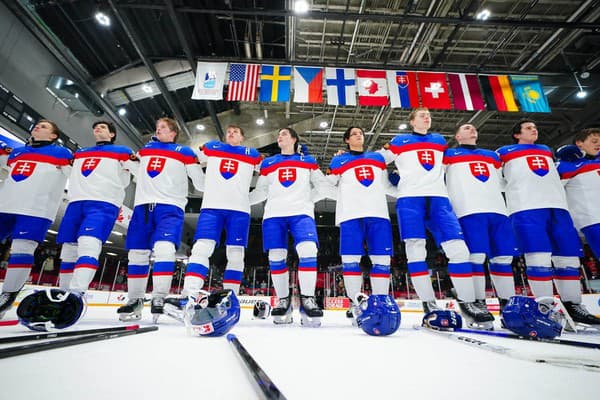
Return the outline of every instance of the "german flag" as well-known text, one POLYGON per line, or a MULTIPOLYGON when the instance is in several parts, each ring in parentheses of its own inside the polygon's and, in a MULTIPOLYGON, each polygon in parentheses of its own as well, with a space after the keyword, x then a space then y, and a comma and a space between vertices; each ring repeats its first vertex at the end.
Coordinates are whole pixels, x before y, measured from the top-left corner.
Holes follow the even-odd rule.
POLYGON ((519 110, 515 100, 508 76, 506 75, 482 75, 479 77, 488 110, 503 111, 515 112, 519 110))

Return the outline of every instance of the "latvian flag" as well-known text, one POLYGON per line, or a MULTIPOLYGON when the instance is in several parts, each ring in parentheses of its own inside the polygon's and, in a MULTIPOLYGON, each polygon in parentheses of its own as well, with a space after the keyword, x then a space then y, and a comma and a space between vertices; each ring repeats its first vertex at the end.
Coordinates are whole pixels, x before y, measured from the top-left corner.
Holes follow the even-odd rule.
POLYGON ((476 75, 472 74, 452 73, 448 73, 449 81, 453 96, 454 108, 458 110, 484 110, 485 108, 482 95, 480 90, 478 81, 476 75))
POLYGON ((371 106, 384 106, 389 104, 386 76, 386 71, 382 70, 366 70, 356 69, 359 103, 360 105, 371 106))

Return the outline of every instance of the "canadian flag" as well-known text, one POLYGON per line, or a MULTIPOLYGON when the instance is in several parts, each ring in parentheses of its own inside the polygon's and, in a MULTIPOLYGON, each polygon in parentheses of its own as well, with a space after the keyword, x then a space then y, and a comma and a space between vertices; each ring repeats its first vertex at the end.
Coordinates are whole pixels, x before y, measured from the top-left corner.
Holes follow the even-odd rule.
POLYGON ((356 72, 358 91, 359 104, 367 106, 384 106, 389 104, 388 90, 387 86, 386 73, 384 70, 365 70, 357 69, 356 72))

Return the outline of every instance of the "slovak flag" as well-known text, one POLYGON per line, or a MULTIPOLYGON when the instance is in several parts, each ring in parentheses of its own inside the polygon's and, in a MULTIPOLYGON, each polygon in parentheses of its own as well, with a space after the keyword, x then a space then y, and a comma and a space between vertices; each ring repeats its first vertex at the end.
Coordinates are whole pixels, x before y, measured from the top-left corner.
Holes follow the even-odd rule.
POLYGON ((419 106, 419 100, 416 75, 416 72, 400 71, 388 71, 386 73, 390 99, 390 104, 392 108, 414 108, 419 106))
POLYGON ((384 106, 389 104, 386 75, 386 71, 382 70, 366 70, 356 69, 359 103, 360 105, 371 106, 384 106))
POLYGON ((532 171, 539 176, 544 177, 549 171, 549 167, 546 158, 539 156, 526 156, 527 163, 531 171, 532 171))
POLYGON ((294 68, 294 102, 313 103, 323 103, 323 68, 319 67, 298 67, 300 66, 294 68))
POLYGON ((370 166, 362 166, 354 169, 355 175, 357 179, 363 186, 367 187, 371 185, 373 183, 374 179, 374 175, 373 168, 370 166))
POLYGON ((221 174, 225 179, 229 179, 234 176, 237 172, 239 163, 237 160, 227 159, 221 159, 220 163, 220 167, 219 169, 221 174))
POLYGON ((278 170, 278 174, 279 182, 280 182, 282 186, 287 187, 291 186, 296 180, 296 169, 294 168, 281 168, 278 170))
POLYGON ((18 182, 22 181, 26 179, 32 175, 35 169, 37 164, 33 162, 27 161, 18 161, 14 166, 11 172, 11 176, 14 181, 18 182))
POLYGON ((356 87, 355 70, 347 68, 326 68, 327 105, 345 105, 356 106, 356 87))
POLYGON ((84 177, 86 177, 90 175, 95 169, 99 164, 101 160, 100 158, 88 158, 82 163, 81 168, 81 172, 84 177))
POLYGON ((163 170, 166 162, 166 158, 156 157, 151 157, 148 162, 146 170, 148 175, 152 178, 153 178, 159 175, 163 170))
POLYGON ((489 178, 490 176, 490 172, 488 167, 487 164, 480 162, 473 162, 468 164, 471 172, 474 177, 482 182, 486 182, 489 178))
POLYGON ((418 76, 421 98, 423 107, 434 109, 451 109, 452 107, 450 100, 448 86, 446 80, 446 73, 426 72, 418 72, 418 76))
POLYGON ((434 167, 435 161, 435 157, 433 151, 429 150, 418 150, 417 153, 418 159, 420 163, 425 170, 429 171, 434 167))

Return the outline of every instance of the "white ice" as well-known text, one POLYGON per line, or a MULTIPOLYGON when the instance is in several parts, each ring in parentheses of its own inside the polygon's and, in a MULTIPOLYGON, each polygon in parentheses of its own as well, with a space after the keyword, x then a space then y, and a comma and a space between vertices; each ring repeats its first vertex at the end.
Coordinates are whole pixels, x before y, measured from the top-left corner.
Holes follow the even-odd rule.
MULTIPOLYGON (((285 396, 289 399, 466 399, 597 399, 600 393, 598 372, 533 363, 486 351, 412 328, 422 318, 420 313, 403 312, 401 329, 389 337, 371 337, 351 325, 342 311, 326 311, 321 328, 304 328, 297 322, 288 326, 276 326, 269 320, 254 320, 249 309, 243 309, 241 319, 232 331, 285 396)), ((231 344, 224 338, 190 337, 179 323, 166 317, 161 317, 158 331, 14 357, 0 360, 0 399, 12 400, 61 399, 113 400, 118 399, 260 399, 252 379, 231 344)), ((600 350, 585 349, 483 336, 477 336, 479 340, 515 349, 522 354, 532 354, 540 357, 565 355, 600 363, 600 350)), ((114 307, 89 307, 86 317, 72 329, 87 329, 119 325, 114 307)), ((22 326, 0 327, 0 337, 31 332, 22 326)), ((577 340, 600 341, 600 335, 577 335, 577 340)), ((140 325, 151 325, 151 316, 147 307, 140 325)), ((15 318, 13 310, 5 319, 15 318)))

